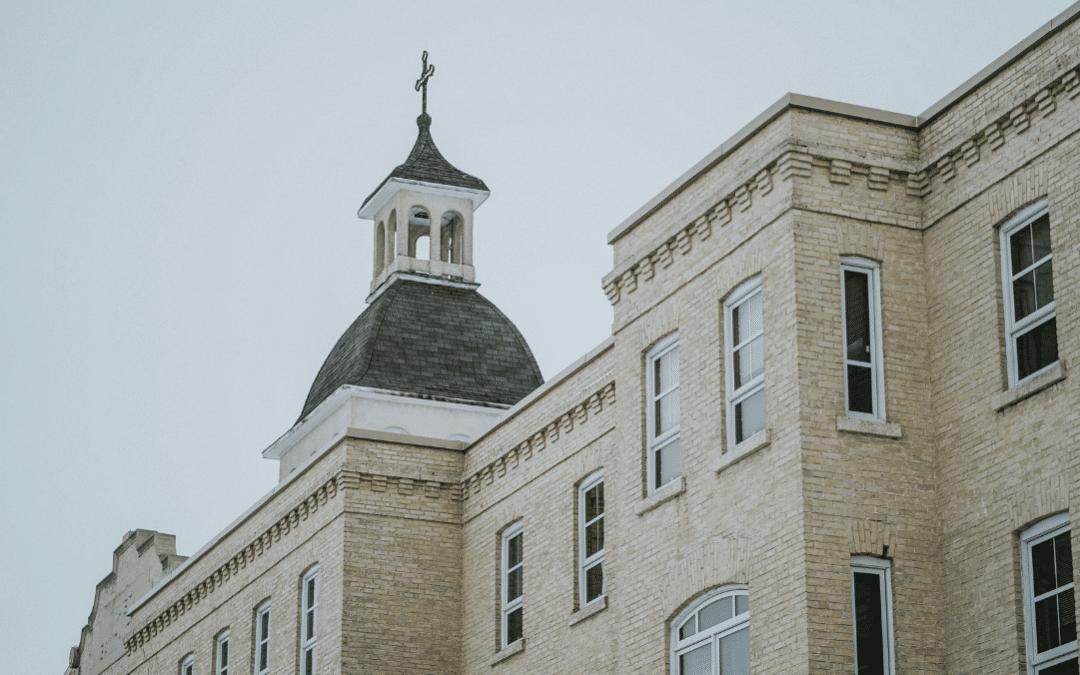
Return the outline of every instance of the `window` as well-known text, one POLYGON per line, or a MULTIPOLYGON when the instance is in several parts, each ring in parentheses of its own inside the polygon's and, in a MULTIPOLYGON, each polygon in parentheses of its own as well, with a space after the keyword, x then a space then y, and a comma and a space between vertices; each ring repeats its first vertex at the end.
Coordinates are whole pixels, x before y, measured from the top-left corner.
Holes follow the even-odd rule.
POLYGON ((300 650, 301 648, 301 675, 315 675, 317 663, 316 658, 317 635, 318 593, 318 568, 314 567, 303 577, 302 600, 301 608, 302 612, 300 650))
POLYGON ((894 659, 891 598, 890 564, 888 560, 864 556, 855 556, 851 561, 856 671, 860 675, 892 675, 894 659))
POLYGON ((1007 355, 1010 388, 1039 373, 1058 361, 1058 356, 1048 204, 1044 200, 1023 210, 1001 229, 1002 266, 1007 336, 1007 355))
POLYGON ((216 645, 215 670, 216 675, 228 675, 229 671, 229 640, 230 636, 229 631, 226 631, 218 636, 216 645))
POLYGON ((523 634, 523 530, 521 522, 509 527, 502 535, 502 564, 501 585, 502 589, 501 608, 501 647, 505 648, 521 639, 523 634))
POLYGON ((193 670, 194 658, 193 654, 189 654, 181 661, 180 668, 180 675, 193 675, 193 670))
POLYGON ((1022 572, 1028 671, 1031 675, 1078 675, 1078 663, 1073 572, 1069 517, 1067 513, 1046 519, 1022 533, 1022 572))
POLYGON ((880 298, 879 289, 879 268, 875 263, 854 259, 844 259, 841 264, 844 347, 845 389, 845 399, 846 411, 850 416, 884 420, 884 395, 881 338, 880 298))
POLYGON ((255 635, 255 671, 257 675, 263 675, 269 672, 268 657, 269 653, 271 605, 268 600, 256 610, 255 635))
POLYGON ((733 447, 765 428, 764 355, 761 280, 756 278, 740 287, 725 304, 725 341, 728 435, 729 447, 733 447))
POLYGON ((597 472, 584 481, 579 490, 578 520, 579 558, 579 573, 580 603, 583 607, 604 595, 604 562, 605 552, 604 529, 604 484, 602 472, 597 472))
POLYGON ((647 390, 648 480, 650 493, 671 482, 681 475, 680 442, 680 420, 681 408, 679 386, 679 351, 678 334, 665 338, 647 354, 647 390))
POLYGON ((729 588, 710 592, 681 613, 672 624, 672 671, 674 675, 750 675, 749 597, 745 589, 733 590, 729 588))

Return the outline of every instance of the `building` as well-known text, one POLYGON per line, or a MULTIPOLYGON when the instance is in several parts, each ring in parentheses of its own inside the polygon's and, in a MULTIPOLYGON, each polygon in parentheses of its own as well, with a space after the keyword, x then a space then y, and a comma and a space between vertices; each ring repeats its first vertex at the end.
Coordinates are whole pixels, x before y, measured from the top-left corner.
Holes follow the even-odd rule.
POLYGON ((263 454, 280 462, 280 484, 198 552, 182 559, 168 535, 139 529, 123 538, 71 661, 71 675, 282 673, 830 673, 1078 673, 1072 562, 1080 553, 1080 389, 1068 370, 1080 351, 1080 2, 918 117, 788 94, 610 233, 615 263, 601 283, 615 310, 612 336, 545 384, 518 330, 477 292, 471 260, 474 212, 488 195, 485 183, 454 168, 437 152, 425 112, 412 154, 363 203, 359 215, 374 221, 375 263, 369 306, 335 346, 316 378, 299 421, 263 454))

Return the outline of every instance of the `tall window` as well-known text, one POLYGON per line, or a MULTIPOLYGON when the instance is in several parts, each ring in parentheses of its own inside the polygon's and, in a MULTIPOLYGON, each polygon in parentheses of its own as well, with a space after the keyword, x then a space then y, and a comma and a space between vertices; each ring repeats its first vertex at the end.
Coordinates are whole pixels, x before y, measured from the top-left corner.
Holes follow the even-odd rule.
POLYGON ((744 284, 725 302, 725 338, 728 438, 730 448, 765 428, 764 353, 761 285, 759 278, 744 284))
POLYGON ((653 492, 677 478, 681 473, 680 444, 680 421, 681 407, 679 385, 679 343, 677 334, 665 338, 647 354, 647 387, 648 471, 649 491, 653 492))
POLYGON ((269 663, 268 659, 269 653, 271 605, 268 600, 256 610, 255 635, 255 669, 256 675, 263 675, 269 672, 269 663))
POLYGON ((318 608, 318 567, 309 570, 303 578, 302 601, 301 608, 302 612, 301 639, 300 645, 301 653, 301 675, 316 675, 317 620, 318 608))
POLYGON ((502 648, 508 647, 522 638, 523 616, 523 528, 520 522, 509 527, 502 535, 501 606, 501 622, 502 648))
POLYGON ((1078 662, 1073 573, 1069 516, 1065 513, 1044 520, 1022 533, 1022 571, 1028 671, 1033 675, 1078 675, 1078 662))
POLYGON ((884 419, 884 395, 881 338, 879 271, 877 264, 856 259, 844 259, 841 263, 844 346, 846 412, 851 416, 884 419))
POLYGON ((193 670, 194 658, 193 654, 189 654, 181 661, 180 668, 180 675, 193 675, 193 670))
POLYGON ((229 671, 229 643, 230 635, 229 631, 226 631, 218 636, 216 644, 215 671, 215 675, 228 675, 229 671))
POLYGON ((892 675, 894 671, 894 660, 890 571, 890 561, 866 556, 852 557, 851 565, 853 596, 856 670, 858 675, 892 675))
POLYGON ((1007 331, 1007 349, 1010 386, 1014 386, 1035 375, 1058 361, 1055 306, 1048 206, 1043 200, 1022 211, 1001 229, 1003 282, 1007 331))
POLYGON ((579 490, 579 522, 578 526, 579 548, 579 586, 581 590, 580 605, 585 606, 604 595, 604 562, 605 552, 604 529, 604 484, 602 472, 597 472, 584 481, 579 490))
POLYGON ((749 596, 745 589, 719 589, 704 596, 681 613, 672 624, 672 675, 750 675, 749 596))

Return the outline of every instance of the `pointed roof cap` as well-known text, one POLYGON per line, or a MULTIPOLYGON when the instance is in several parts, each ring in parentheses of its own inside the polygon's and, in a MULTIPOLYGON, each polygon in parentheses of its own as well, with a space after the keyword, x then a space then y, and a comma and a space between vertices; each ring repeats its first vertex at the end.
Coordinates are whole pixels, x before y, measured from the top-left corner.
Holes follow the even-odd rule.
POLYGON ((475 206, 479 205, 490 193, 485 183, 480 179, 460 171, 446 160, 437 148, 430 133, 431 116, 424 112, 416 119, 419 130, 417 139, 411 152, 405 162, 394 169, 372 194, 366 198, 359 211, 360 217, 372 217, 391 194, 387 189, 391 183, 424 184, 471 193, 475 206))

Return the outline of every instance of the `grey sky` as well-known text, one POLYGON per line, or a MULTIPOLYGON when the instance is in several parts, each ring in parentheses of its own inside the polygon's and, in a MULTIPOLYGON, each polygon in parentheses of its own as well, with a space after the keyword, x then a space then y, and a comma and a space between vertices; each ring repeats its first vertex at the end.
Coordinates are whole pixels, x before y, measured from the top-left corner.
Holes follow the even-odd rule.
POLYGON ((428 89, 433 137, 453 165, 486 181, 493 194, 476 215, 476 257, 481 291, 517 323, 548 378, 608 335, 612 314, 599 282, 611 264, 605 233, 787 91, 917 115, 1069 5, 1065 0, 987 1, 650 2, 128 3, 5 1, 0 6, 0 445, 0 551, 0 652, 6 672, 61 674, 124 532, 141 526, 177 534, 179 554, 191 554, 275 484, 277 466, 259 453, 293 424, 323 357, 363 307, 371 272, 371 225, 355 217, 359 204, 412 148, 421 101, 412 88, 425 48, 437 70, 428 89))

